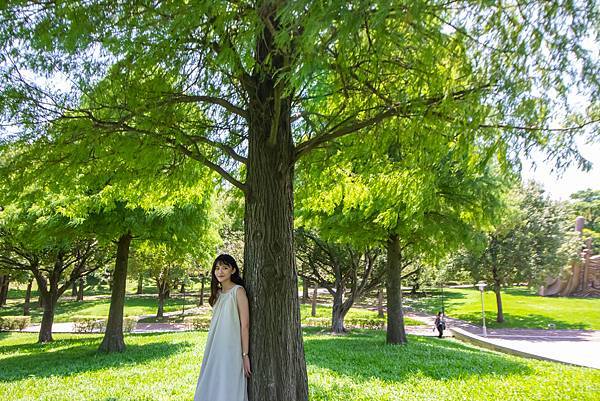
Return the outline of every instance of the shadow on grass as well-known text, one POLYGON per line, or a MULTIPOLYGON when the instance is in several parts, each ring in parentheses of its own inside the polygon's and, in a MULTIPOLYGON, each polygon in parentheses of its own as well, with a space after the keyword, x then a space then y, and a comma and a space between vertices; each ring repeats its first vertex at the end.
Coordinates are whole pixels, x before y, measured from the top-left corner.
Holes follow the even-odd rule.
MULTIPOLYGON (((581 330, 590 329, 588 323, 584 320, 586 316, 582 316, 582 322, 567 322, 550 317, 536 314, 520 315, 514 315, 510 313, 504 313, 504 322, 500 323, 496 322, 497 314, 494 312, 486 312, 486 325, 490 328, 510 328, 533 329, 546 329, 550 328, 557 329, 576 329, 581 330), (548 326, 553 324, 553 328, 548 326)), ((472 312, 453 316, 459 319, 464 320, 477 325, 481 325, 481 313, 472 312)))
POLYGON ((451 340, 440 340, 436 338, 409 336, 409 344, 402 346, 390 346, 385 344, 385 331, 358 331, 342 336, 319 335, 314 329, 306 329, 304 339, 307 364, 328 369, 342 375, 349 376, 355 379, 368 381, 374 377, 383 380, 401 382, 411 376, 419 374, 440 380, 471 376, 493 375, 498 376, 523 375, 531 373, 530 367, 513 359, 460 344, 451 340))
MULTIPOLYGON (((78 338, 60 339, 48 344, 22 344, 0 347, 0 353, 5 354, 18 351, 19 354, 1 359, 0 382, 16 381, 30 377, 66 376, 83 372, 94 371, 109 368, 126 368, 130 365, 142 364, 151 360, 165 358, 184 351, 196 345, 189 342, 179 342, 175 343, 168 341, 153 342, 141 345, 137 344, 128 344, 124 353, 103 354, 96 352, 102 339, 99 335, 94 338, 78 338)), ((153 336, 153 334, 144 334, 139 336, 146 337, 153 336)))

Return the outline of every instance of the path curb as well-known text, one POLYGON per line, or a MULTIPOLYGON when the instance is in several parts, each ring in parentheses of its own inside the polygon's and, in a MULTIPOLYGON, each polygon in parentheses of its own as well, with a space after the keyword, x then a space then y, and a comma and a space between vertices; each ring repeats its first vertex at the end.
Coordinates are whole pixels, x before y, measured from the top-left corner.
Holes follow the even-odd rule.
POLYGON ((591 369, 598 369, 593 367, 585 365, 561 360, 519 350, 511 348, 491 342, 487 338, 476 335, 460 328, 449 328, 450 332, 452 332, 455 338, 468 343, 492 350, 521 357, 546 361, 559 363, 572 366, 583 367, 591 369))

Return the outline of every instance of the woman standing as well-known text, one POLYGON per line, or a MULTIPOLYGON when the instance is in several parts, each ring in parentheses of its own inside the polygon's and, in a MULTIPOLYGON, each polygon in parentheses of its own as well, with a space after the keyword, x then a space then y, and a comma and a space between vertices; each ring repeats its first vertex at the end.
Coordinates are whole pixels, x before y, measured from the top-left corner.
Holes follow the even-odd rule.
POLYGON ((247 401, 247 385, 246 380, 251 374, 248 351, 249 343, 249 312, 248 301, 236 261, 231 255, 221 254, 214 261, 211 273, 211 295, 208 301, 213 308, 213 312, 199 377, 195 393, 194 401, 247 401))

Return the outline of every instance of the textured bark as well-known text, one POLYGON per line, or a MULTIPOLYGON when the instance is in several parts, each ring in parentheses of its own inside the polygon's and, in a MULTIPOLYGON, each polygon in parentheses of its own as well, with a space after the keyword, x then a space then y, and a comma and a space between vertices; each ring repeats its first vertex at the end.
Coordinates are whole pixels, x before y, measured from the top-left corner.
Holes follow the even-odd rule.
POLYGON ((111 300, 106 330, 103 340, 98 350, 106 353, 117 352, 121 352, 125 350, 125 345, 123 335, 123 320, 125 296, 129 249, 132 237, 130 233, 120 236, 117 247, 117 253, 114 272, 112 276, 112 285, 111 300))
POLYGON ((141 274, 138 275, 137 289, 136 294, 141 295, 139 294, 143 294, 143 275, 141 274))
POLYGON ((273 52, 274 40, 267 28, 257 44, 256 56, 259 64, 268 71, 258 71, 249 79, 253 82, 248 89, 249 106, 248 115, 249 128, 247 174, 245 197, 245 231, 244 276, 249 296, 251 321, 250 340, 250 351, 253 374, 248 387, 250 401, 306 401, 308 397, 308 387, 300 318, 297 275, 293 245, 293 179, 294 149, 291 131, 291 98, 282 96, 282 89, 276 87, 277 78, 274 72, 285 68, 285 62, 281 54, 273 52))
POLYGON ((23 309, 23 315, 26 316, 30 315, 30 306, 31 294, 33 279, 29 279, 26 291, 23 309))
POLYGON ((84 291, 85 279, 83 278, 78 281, 77 302, 81 302, 83 301, 84 291))
POLYGON ((163 318, 164 316, 164 302, 167 294, 169 290, 166 281, 162 281, 158 280, 157 282, 158 294, 158 306, 156 318, 163 318))
POLYGON ((156 317, 159 318, 163 318, 164 316, 164 293, 159 293, 158 301, 158 305, 156 317))
POLYGON ((501 282, 496 266, 492 267, 493 283, 493 289, 496 297, 497 307, 497 315, 496 322, 500 323, 504 322, 503 308, 501 294, 501 282))
POLYGON ((9 286, 10 282, 10 276, 8 275, 4 275, 2 281, 1 279, 0 292, 0 306, 5 306, 7 302, 9 286))
POLYGON ((309 281, 305 278, 302 279, 303 292, 302 299, 302 303, 307 303, 309 299, 309 289, 310 285, 309 281))
POLYGON ((311 315, 312 317, 316 317, 317 298, 318 292, 318 285, 315 283, 314 287, 313 292, 311 303, 311 315))
POLYGON ((398 235, 395 234, 390 236, 387 242, 387 282, 386 286, 387 302, 387 335, 386 342, 389 344, 402 344, 407 343, 407 339, 404 324, 402 305, 401 278, 402 269, 401 266, 401 255, 398 235))
POLYGON ((57 300, 55 296, 52 295, 52 293, 46 293, 42 295, 43 299, 44 309, 38 339, 38 343, 45 343, 53 341, 52 333, 52 329, 56 304, 57 300))
POLYGON ((342 333, 346 332, 344 321, 345 317, 353 303, 353 301, 348 300, 345 302, 341 301, 342 296, 337 296, 338 292, 339 293, 343 294, 343 291, 336 291, 336 296, 334 297, 334 301, 332 309, 332 332, 337 333, 342 333))
POLYGON ((377 292, 378 303, 377 307, 378 313, 378 317, 382 318, 386 315, 384 315, 383 301, 384 296, 382 287, 381 289, 380 287, 377 292))

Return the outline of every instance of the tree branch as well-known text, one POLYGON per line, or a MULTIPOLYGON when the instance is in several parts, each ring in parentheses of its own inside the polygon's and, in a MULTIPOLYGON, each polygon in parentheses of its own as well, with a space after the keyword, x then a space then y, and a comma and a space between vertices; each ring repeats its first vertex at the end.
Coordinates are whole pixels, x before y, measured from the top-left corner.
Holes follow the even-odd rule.
POLYGON ((204 156, 198 152, 193 152, 186 147, 172 139, 166 140, 173 146, 187 156, 202 163, 206 166, 210 168, 218 173, 224 178, 232 184, 241 190, 245 193, 247 192, 247 185, 241 182, 236 179, 228 172, 218 165, 209 160, 204 156))
POLYGON ((195 103, 200 102, 209 103, 213 104, 218 105, 235 114, 245 119, 248 119, 248 114, 246 110, 224 99, 217 97, 209 96, 195 95, 175 94, 169 99, 165 101, 165 104, 176 103, 195 103))
POLYGON ((346 119, 341 125, 339 124, 327 132, 323 134, 316 136, 296 146, 295 155, 295 161, 315 148, 324 143, 346 135, 350 134, 367 127, 373 126, 388 118, 407 116, 414 113, 416 107, 428 107, 436 104, 449 97, 455 100, 459 100, 467 95, 492 86, 488 84, 455 92, 449 95, 441 95, 434 97, 422 99, 415 99, 403 104, 396 104, 387 106, 384 110, 372 117, 361 120, 357 120, 353 118, 346 119))

